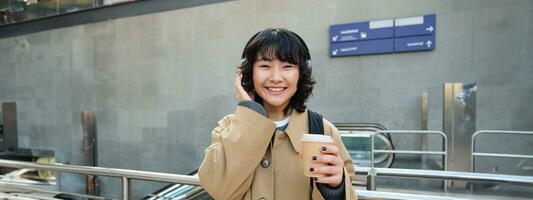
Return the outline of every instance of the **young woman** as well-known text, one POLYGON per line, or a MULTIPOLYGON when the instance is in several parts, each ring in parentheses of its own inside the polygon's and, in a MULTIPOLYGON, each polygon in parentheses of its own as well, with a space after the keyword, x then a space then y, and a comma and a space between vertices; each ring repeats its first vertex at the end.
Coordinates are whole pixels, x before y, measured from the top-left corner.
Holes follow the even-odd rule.
POLYGON ((310 179, 304 175, 303 162, 301 154, 301 135, 309 132, 306 102, 311 94, 315 82, 311 76, 310 55, 306 43, 296 34, 286 29, 266 29, 254 35, 246 44, 242 57, 242 62, 239 68, 234 83, 238 105, 235 113, 227 116, 218 122, 218 126, 212 132, 212 143, 206 150, 204 159, 199 170, 200 184, 214 199, 266 199, 270 200, 327 199, 356 199, 350 178, 354 175, 353 164, 341 140, 337 129, 328 121, 324 119, 324 134, 332 136, 336 143, 321 148, 323 154, 312 157, 313 163, 328 163, 325 167, 313 166, 308 169, 311 173, 326 174, 326 177, 310 179))

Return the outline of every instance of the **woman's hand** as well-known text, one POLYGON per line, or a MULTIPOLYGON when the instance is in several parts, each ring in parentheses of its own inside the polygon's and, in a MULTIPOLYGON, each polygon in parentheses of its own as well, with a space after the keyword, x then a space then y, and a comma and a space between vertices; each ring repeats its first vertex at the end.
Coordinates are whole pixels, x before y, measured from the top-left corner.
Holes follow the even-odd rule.
POLYGON ((242 83, 242 73, 239 68, 239 70, 237 72, 235 79, 234 85, 236 93, 236 96, 237 102, 240 102, 244 100, 253 100, 253 94, 251 95, 245 91, 241 83, 242 83))
POLYGON ((320 149, 323 154, 314 156, 313 159, 313 163, 324 163, 328 166, 315 166, 312 173, 322 174, 326 174, 326 177, 320 177, 315 179, 315 182, 327 184, 329 186, 334 188, 338 187, 341 183, 343 178, 343 172, 344 162, 339 156, 339 149, 335 146, 325 146, 320 149))

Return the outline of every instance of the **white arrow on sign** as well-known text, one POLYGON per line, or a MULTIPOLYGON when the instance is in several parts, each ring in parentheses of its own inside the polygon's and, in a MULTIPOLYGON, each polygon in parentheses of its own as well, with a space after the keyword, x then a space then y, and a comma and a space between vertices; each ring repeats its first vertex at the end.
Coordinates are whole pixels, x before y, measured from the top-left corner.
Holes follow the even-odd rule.
POLYGON ((332 37, 332 41, 337 41, 338 37, 338 35, 336 35, 332 37))
POLYGON ((360 34, 360 38, 363 39, 365 39, 367 36, 366 32, 361 32, 360 34))
POLYGON ((430 48, 431 48, 432 43, 429 39, 426 43, 427 47, 430 48))
POLYGON ((332 55, 337 55, 338 51, 338 49, 336 49, 332 51, 332 55))
POLYGON ((434 28, 431 26, 425 29, 428 30, 426 31, 433 32, 434 28))

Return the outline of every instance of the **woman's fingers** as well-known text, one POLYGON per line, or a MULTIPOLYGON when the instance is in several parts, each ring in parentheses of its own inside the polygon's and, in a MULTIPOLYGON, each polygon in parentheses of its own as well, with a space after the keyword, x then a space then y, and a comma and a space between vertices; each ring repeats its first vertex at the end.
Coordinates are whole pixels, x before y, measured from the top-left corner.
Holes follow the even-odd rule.
POLYGON ((327 184, 331 187, 338 187, 342 181, 342 174, 339 175, 323 177, 319 177, 315 179, 315 182, 326 184, 327 184))
POLYGON ((336 146, 330 145, 328 146, 324 146, 320 148, 321 152, 325 154, 329 154, 338 156, 339 150, 336 146))
POLYGON ((317 177, 314 182, 323 183, 328 185, 331 187, 335 187, 339 186, 342 182, 343 170, 343 168, 338 166, 324 166, 320 167, 312 167, 313 169, 312 174, 326 174, 326 176, 324 177, 317 177))
POLYGON ((317 182, 327 184, 332 187, 337 187, 342 181, 344 163, 338 154, 339 154, 339 149, 335 146, 325 146, 320 149, 322 154, 313 156, 313 163, 317 164, 319 165, 312 165, 310 171, 314 174, 326 174, 326 177, 317 178, 317 182))
POLYGON ((234 87, 235 85, 236 98, 238 102, 245 100, 252 100, 250 96, 244 89, 242 85, 242 74, 240 70, 238 70, 235 78, 234 87))
POLYGON ((337 156, 325 154, 321 155, 317 155, 314 157, 313 158, 313 162, 316 163, 324 163, 330 165, 343 165, 343 161, 337 156))
POLYGON ((313 172, 312 170, 311 173, 316 174, 325 174, 330 176, 334 176, 340 174, 342 174, 343 170, 343 169, 341 166, 340 168, 337 166, 314 166, 310 167, 313 168, 313 172))

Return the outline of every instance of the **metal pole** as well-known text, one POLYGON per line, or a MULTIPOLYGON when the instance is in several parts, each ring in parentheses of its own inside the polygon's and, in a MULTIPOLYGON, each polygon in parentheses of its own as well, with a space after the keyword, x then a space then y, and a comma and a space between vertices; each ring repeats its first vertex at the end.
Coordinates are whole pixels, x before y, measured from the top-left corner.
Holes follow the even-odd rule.
POLYGON ((123 198, 124 200, 128 200, 130 199, 131 183, 130 179, 129 179, 126 177, 122 177, 123 181, 123 198))
POLYGON ((369 190, 376 191, 376 179, 377 173, 375 169, 374 168, 370 168, 367 174, 367 185, 366 189, 369 190))
MULTIPOLYGON (((84 162, 84 166, 97 166, 97 133, 96 120, 96 116, 95 112, 83 111, 82 110, 81 117, 83 136, 83 148, 84 162)), ((92 175, 88 175, 86 181, 86 193, 92 195, 99 195, 98 179, 97 176, 92 175)))
MULTIPOLYGON (((448 155, 449 157, 448 150, 448 139, 446 135, 445 134, 443 135, 444 151, 445 153, 443 159, 443 165, 444 171, 448 171, 448 155)), ((448 188, 449 184, 450 184, 448 180, 444 180, 443 183, 443 188, 445 192, 448 192, 448 188)))
POLYGON ((375 135, 378 133, 373 133, 371 136, 371 153, 370 151, 371 155, 371 166, 373 169, 374 165, 374 141, 375 135))
MULTIPOLYGON (((421 124, 421 130, 428 130, 428 92, 423 92, 422 95, 421 124)), ((428 142, 427 135, 425 134, 421 134, 421 139, 420 137, 421 143, 421 150, 423 151, 427 151, 428 149, 428 142)), ((428 168, 427 163, 427 155, 421 155, 421 167, 422 169, 426 169, 428 168)))

